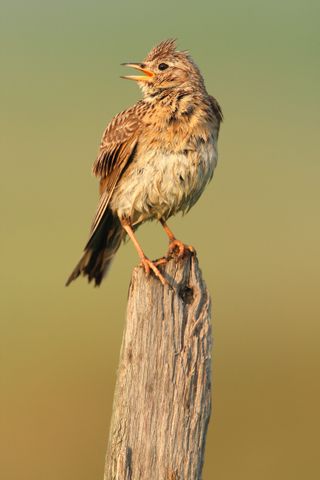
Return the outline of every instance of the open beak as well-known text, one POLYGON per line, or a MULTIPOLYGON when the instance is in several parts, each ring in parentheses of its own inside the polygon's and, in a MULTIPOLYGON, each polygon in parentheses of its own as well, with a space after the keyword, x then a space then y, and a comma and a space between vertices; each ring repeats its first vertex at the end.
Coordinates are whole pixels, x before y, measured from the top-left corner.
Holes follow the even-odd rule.
POLYGON ((133 68, 139 71, 144 73, 146 75, 137 76, 135 75, 121 76, 121 78, 126 79, 128 79, 136 81, 150 82, 152 78, 155 74, 151 71, 147 69, 145 65, 142 63, 124 63, 121 65, 133 68))

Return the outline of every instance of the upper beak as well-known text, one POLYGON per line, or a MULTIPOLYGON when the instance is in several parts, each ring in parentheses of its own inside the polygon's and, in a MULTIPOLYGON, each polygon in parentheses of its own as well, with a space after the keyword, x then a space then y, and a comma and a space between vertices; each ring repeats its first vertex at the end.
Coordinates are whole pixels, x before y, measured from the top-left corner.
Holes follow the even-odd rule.
POLYGON ((127 76, 121 76, 121 78, 126 79, 128 79, 138 81, 150 82, 152 77, 155 75, 152 71, 148 70, 144 64, 142 63, 122 63, 121 65, 133 68, 144 73, 146 75, 140 76, 131 75, 127 76))

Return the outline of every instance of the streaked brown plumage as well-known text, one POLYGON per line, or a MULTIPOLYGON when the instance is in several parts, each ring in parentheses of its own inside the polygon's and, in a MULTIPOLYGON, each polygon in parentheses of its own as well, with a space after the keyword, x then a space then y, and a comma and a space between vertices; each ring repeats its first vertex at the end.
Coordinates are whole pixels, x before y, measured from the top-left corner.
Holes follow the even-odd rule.
POLYGON ((217 160, 217 142, 222 113, 218 102, 207 93, 199 70, 187 53, 176 51, 175 40, 168 40, 161 43, 150 52, 142 64, 124 64, 143 72, 145 76, 130 76, 122 77, 137 81, 143 92, 144 98, 131 107, 115 116, 106 129, 103 135, 98 156, 93 166, 93 172, 100 180, 100 201, 91 229, 90 236, 82 258, 68 279, 67 285, 81 274, 87 276, 89 281, 94 280, 96 285, 100 284, 114 255, 127 234, 133 240, 146 271, 152 270, 164 284, 163 278, 156 265, 145 256, 134 235, 134 229, 146 220, 156 219, 161 222, 169 238, 171 252, 177 247, 180 256, 184 253, 186 247, 176 239, 165 223, 168 218, 180 211, 185 212, 193 206, 212 177, 217 160))

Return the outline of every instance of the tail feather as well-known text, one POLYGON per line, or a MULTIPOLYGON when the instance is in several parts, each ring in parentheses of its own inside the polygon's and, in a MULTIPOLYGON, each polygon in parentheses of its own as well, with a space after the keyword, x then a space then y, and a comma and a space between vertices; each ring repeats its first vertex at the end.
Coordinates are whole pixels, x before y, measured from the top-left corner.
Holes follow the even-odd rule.
POLYGON ((114 256, 120 246, 125 234, 117 216, 114 215, 110 209, 107 209, 100 224, 88 242, 85 248, 84 253, 79 262, 74 269, 66 282, 66 286, 81 275, 87 276, 89 282, 94 281, 96 286, 100 285, 101 282, 106 274, 114 256))

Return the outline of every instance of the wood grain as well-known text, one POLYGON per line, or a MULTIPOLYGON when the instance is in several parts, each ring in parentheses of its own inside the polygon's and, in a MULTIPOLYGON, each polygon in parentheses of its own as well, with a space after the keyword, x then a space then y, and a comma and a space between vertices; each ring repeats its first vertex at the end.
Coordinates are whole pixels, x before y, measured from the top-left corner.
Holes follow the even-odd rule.
POLYGON ((173 259, 161 270, 173 287, 164 286, 153 276, 146 277, 142 267, 137 267, 133 272, 128 298, 127 319, 122 343, 105 470, 104 480, 200 480, 203 464, 206 435, 211 409, 211 302, 195 256, 189 255, 180 260, 173 259))

